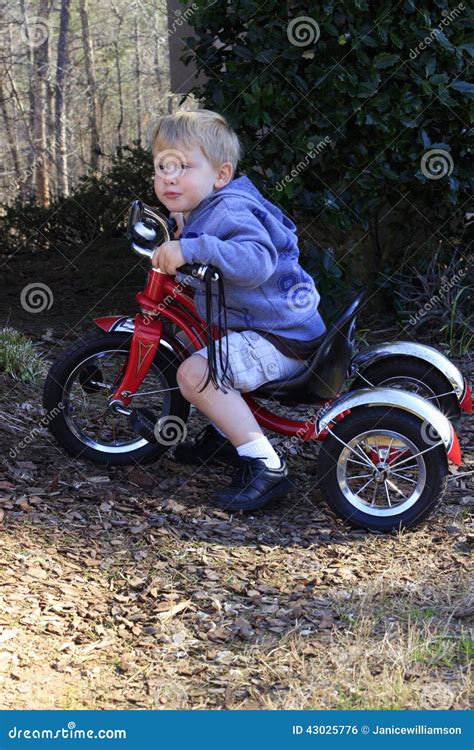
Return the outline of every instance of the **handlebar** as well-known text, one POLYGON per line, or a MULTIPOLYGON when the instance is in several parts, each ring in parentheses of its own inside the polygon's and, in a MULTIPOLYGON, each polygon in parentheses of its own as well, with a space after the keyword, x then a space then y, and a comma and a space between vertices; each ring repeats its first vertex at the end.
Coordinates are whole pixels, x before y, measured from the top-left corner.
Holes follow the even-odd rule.
MULTIPOLYGON (((155 247, 172 239, 170 234, 176 227, 175 219, 167 219, 157 210, 143 203, 139 200, 135 200, 131 205, 127 230, 127 236, 131 243, 132 250, 141 257, 146 257, 151 260, 155 247)), ((177 269, 178 272, 203 281, 209 266, 200 264, 185 264, 177 269)), ((217 280, 219 276, 218 269, 214 269, 212 280, 217 280)))

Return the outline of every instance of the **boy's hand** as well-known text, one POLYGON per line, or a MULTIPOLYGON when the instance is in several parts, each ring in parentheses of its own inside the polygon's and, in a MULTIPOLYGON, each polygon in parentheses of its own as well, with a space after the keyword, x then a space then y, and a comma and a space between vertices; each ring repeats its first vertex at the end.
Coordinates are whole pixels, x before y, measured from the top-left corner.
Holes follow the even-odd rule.
POLYGON ((165 273, 172 275, 175 275, 176 269, 185 264, 186 262, 183 256, 179 240, 171 240, 155 248, 151 261, 151 263, 154 268, 158 268, 165 273))

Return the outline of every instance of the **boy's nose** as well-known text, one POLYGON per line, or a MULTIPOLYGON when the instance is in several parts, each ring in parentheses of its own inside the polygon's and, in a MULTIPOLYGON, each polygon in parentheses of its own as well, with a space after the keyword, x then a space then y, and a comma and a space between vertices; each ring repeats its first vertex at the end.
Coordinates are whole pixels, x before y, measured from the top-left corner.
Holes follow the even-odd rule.
POLYGON ((178 176, 176 172, 177 171, 174 171, 164 175, 164 180, 165 184, 176 184, 177 182, 178 176))

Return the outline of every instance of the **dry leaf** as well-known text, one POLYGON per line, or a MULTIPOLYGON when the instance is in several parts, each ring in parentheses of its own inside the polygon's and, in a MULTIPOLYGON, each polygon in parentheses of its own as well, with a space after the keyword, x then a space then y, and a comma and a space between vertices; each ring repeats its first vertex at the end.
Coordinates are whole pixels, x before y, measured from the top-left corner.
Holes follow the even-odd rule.
POLYGON ((186 601, 181 602, 172 606, 168 609, 158 614, 158 618, 162 621, 166 621, 172 618, 192 605, 191 599, 186 601))

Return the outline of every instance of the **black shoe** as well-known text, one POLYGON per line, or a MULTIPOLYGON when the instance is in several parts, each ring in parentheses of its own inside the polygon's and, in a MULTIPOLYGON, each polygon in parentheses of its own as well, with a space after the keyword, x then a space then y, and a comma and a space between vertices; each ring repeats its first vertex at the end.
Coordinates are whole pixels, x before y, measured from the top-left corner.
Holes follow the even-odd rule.
POLYGON ((208 425, 197 435, 194 441, 184 442, 176 446, 174 453, 175 460, 180 463, 197 465, 210 462, 221 462, 233 464, 237 464, 239 457, 237 451, 231 442, 217 432, 212 425, 208 425))
POLYGON ((281 467, 277 469, 269 469, 261 458, 240 457, 239 467, 235 473, 229 486, 218 491, 214 496, 213 500, 219 507, 230 512, 242 510, 249 511, 257 509, 265 505, 272 499, 286 495, 294 487, 288 476, 288 472, 285 461, 281 459, 281 467))

